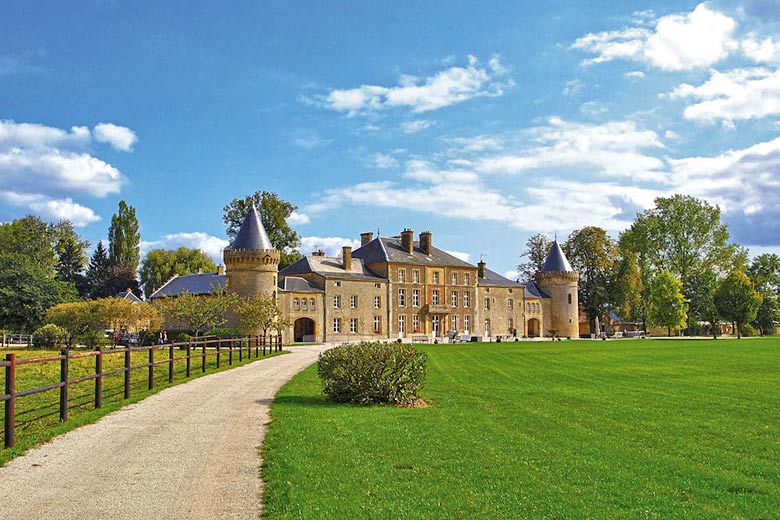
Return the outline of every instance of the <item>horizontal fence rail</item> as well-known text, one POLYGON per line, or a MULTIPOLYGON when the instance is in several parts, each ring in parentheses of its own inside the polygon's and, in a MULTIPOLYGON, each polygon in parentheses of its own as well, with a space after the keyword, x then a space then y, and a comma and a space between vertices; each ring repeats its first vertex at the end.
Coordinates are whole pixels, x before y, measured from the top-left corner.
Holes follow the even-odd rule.
POLYGON ((266 356, 266 352, 270 353, 281 351, 282 343, 281 334, 267 337, 255 336, 227 339, 198 339, 185 342, 156 345, 105 349, 101 347, 94 351, 80 352, 69 349, 62 349, 60 355, 35 358, 17 359, 16 353, 8 353, 0 363, 0 369, 5 370, 5 393, 0 396, 0 402, 4 402, 4 448, 14 447, 16 424, 16 400, 26 396, 59 389, 59 421, 67 421, 69 410, 69 389, 73 385, 94 380, 94 408, 101 408, 103 401, 103 378, 119 373, 123 375, 122 399, 129 399, 131 394, 131 371, 144 369, 148 371, 147 387, 151 391, 155 386, 157 366, 167 365, 167 382, 174 382, 174 362, 184 361, 186 365, 186 378, 191 377, 193 361, 199 359, 201 372, 207 372, 207 356, 215 356, 215 366, 220 369, 226 356, 228 365, 232 365, 236 354, 240 363, 245 355, 250 359, 254 349, 254 357, 266 356), (27 365, 37 365, 56 362, 60 363, 60 377, 58 383, 17 392, 18 369, 27 365), (70 378, 70 360, 95 357, 95 370, 92 374, 76 378, 70 378), (105 371, 103 367, 104 358, 111 355, 124 356, 121 368, 105 371), (148 362, 135 365, 131 364, 131 352, 148 351, 148 362))

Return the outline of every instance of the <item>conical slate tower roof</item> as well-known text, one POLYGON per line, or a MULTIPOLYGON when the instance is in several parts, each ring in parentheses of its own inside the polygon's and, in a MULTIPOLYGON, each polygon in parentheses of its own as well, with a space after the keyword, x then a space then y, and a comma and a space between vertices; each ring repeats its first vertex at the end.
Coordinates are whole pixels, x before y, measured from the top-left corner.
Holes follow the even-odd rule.
POLYGON ((574 272, 570 264, 558 243, 557 240, 555 240, 541 269, 542 272, 574 272))
POLYGON ((268 237, 254 204, 252 204, 249 211, 238 232, 233 242, 228 249, 267 250, 275 249, 268 237))

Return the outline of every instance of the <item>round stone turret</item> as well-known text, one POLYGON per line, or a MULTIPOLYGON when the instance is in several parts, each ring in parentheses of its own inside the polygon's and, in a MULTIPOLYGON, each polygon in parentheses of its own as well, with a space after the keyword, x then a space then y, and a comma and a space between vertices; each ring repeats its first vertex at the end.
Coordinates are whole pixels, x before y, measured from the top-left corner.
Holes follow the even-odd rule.
POLYGON ((556 239, 551 247, 547 257, 541 269, 537 274, 537 286, 551 298, 549 329, 542 332, 547 335, 551 329, 563 337, 579 338, 578 282, 579 274, 573 270, 556 239))
POLYGON ((262 294, 275 296, 276 292, 280 257, 280 252, 272 245, 264 228, 256 208, 252 205, 232 244, 222 252, 227 269, 226 276, 226 287, 227 291, 246 297, 254 297, 262 294))

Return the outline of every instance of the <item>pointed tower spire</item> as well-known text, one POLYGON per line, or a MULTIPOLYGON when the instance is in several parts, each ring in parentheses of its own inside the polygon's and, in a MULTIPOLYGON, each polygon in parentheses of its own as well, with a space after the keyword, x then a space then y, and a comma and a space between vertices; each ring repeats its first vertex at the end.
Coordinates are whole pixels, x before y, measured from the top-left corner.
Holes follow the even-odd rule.
POLYGON ((241 249, 248 250, 270 250, 275 249, 272 244, 263 225, 259 214, 254 204, 252 204, 233 242, 228 248, 235 250, 241 249))
POLYGON ((558 243, 556 238, 541 269, 542 272, 574 272, 569 262, 558 243))

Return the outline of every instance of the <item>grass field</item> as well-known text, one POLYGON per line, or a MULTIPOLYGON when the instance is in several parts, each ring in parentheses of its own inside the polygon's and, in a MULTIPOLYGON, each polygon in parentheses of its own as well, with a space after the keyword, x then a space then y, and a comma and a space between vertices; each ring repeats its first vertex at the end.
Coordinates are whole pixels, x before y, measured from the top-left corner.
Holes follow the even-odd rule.
MULTIPOLYGON (((191 377, 186 379, 186 363, 182 360, 174 361, 174 383, 168 383, 168 364, 157 365, 155 369, 155 389, 148 390, 148 369, 131 370, 131 398, 123 401, 124 377, 122 373, 105 377, 103 383, 103 407, 94 410, 94 381, 88 381, 69 386, 69 421, 59 422, 59 389, 18 398, 16 404, 16 418, 15 447, 0 450, 0 465, 21 454, 31 447, 77 427, 94 421, 110 412, 142 399, 165 388, 191 380, 202 375, 201 358, 193 357, 191 363, 191 377)), ((17 392, 59 383, 60 365, 59 361, 38 364, 17 366, 17 392)), ((69 370, 70 379, 95 374, 95 358, 70 359, 69 370)), ((0 349, 3 360, 8 352, 16 352, 18 358, 34 358, 59 355, 59 351, 32 349, 0 349)), ((123 367, 124 353, 104 355, 104 372, 123 367)), ((131 364, 135 366, 148 363, 148 351, 136 351, 131 354, 131 364)), ((263 357, 248 359, 245 349, 240 363, 238 353, 234 351, 232 367, 239 366, 263 357)), ((207 359, 206 374, 216 372, 216 357, 211 349, 207 359)), ((155 361, 168 359, 168 348, 155 350, 155 361)), ((220 371, 229 369, 227 352, 222 351, 220 371)), ((0 368, 0 394, 5 392, 5 370, 0 368)), ((4 407, 0 402, 0 440, 3 436, 4 407)), ((174 355, 177 359, 186 355, 184 351, 176 349, 174 355)), ((193 349, 192 356, 200 353, 200 349, 193 349)), ((76 354, 82 350, 73 350, 76 354)))
POLYGON ((283 387, 272 408, 273 419, 264 443, 264 518, 419 518, 537 518, 780 519, 780 339, 745 339, 709 341, 623 340, 604 342, 517 343, 427 346, 428 374, 423 394, 430 408, 362 407, 330 404, 324 400, 314 366, 283 387))

